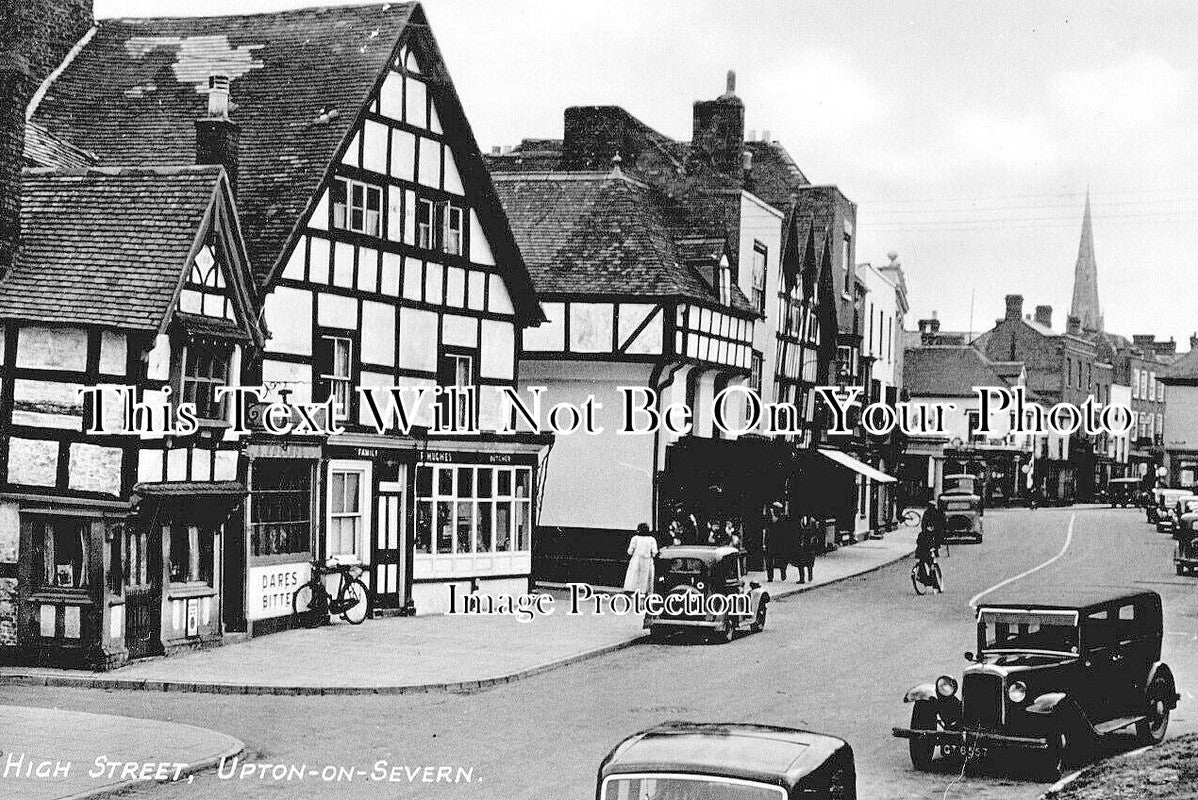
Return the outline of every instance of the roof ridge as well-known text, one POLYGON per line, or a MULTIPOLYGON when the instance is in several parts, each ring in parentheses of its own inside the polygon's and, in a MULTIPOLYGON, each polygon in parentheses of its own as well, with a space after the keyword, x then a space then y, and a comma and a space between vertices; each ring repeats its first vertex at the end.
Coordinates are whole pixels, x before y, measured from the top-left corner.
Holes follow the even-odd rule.
POLYGON ((107 176, 126 176, 130 177, 151 176, 169 176, 185 174, 208 174, 217 175, 225 170, 222 165, 203 165, 192 164, 184 165, 144 166, 146 165, 98 166, 71 168, 47 167, 30 167, 23 170, 24 175, 34 177, 48 176, 81 177, 91 174, 107 176))
POLYGON ((407 2, 362 2, 333 5, 315 5, 269 11, 240 14, 181 15, 177 16, 161 15, 152 15, 137 17, 105 17, 96 19, 96 26, 106 23, 131 24, 139 24, 151 21, 158 22, 244 18, 278 17, 317 12, 355 11, 375 7, 384 12, 390 11, 393 7, 408 9, 420 5, 418 0, 407 2))

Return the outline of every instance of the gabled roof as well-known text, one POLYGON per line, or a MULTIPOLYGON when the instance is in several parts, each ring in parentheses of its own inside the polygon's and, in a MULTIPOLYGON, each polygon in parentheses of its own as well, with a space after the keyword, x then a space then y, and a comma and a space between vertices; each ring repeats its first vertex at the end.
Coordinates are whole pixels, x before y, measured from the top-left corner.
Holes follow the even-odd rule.
MULTIPOLYGON (((721 229, 698 236, 694 227, 682 231, 670 224, 679 213, 673 202, 658 191, 615 171, 608 173, 520 173, 498 174, 494 177, 495 186, 538 293, 620 295, 655 297, 680 297, 712 303, 717 301, 716 291, 687 263, 688 259, 710 259, 723 252, 724 233, 721 229)), ((741 291, 733 286, 733 308, 748 313, 750 305, 741 291)))
POLYGON ((927 346, 907 348, 904 353, 903 387, 913 396, 975 397, 974 387, 1006 386, 1009 382, 995 369, 995 365, 973 346, 927 346))
MULTIPOLYGON (((0 282, 0 318, 162 332, 191 261, 215 219, 231 218, 231 193, 222 167, 200 167, 61 170, 29 169, 23 175, 21 244, 13 270, 0 282)), ((247 271, 244 281, 230 280, 239 313, 257 339, 261 335, 251 308, 247 271)), ((226 230, 233 247, 244 261, 244 248, 235 224, 229 223, 226 230)))
POLYGON ((231 77, 231 118, 241 124, 238 205, 254 268, 260 277, 269 272, 383 69, 417 5, 409 3, 319 8, 240 16, 119 19, 98 20, 97 30, 45 92, 31 119, 76 147, 95 154, 101 165, 165 166, 195 163, 194 120, 206 114, 206 81, 211 74, 222 73, 231 77), (336 111, 327 121, 317 122, 324 111, 336 111))
POLYGON ((1189 384, 1198 383, 1198 348, 1193 348, 1187 353, 1183 355, 1166 368, 1166 372, 1159 377, 1165 384, 1174 383, 1189 384))

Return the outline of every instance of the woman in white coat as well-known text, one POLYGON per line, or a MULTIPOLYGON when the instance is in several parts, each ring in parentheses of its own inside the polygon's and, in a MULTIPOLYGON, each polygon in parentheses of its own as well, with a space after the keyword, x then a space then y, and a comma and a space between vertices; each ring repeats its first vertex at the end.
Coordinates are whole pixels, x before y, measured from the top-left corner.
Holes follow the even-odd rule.
POLYGON ((654 580, 654 558, 658 552, 658 545, 647 524, 642 523, 638 525, 637 532, 631 538, 627 551, 630 557, 623 588, 626 593, 647 594, 652 591, 654 580))

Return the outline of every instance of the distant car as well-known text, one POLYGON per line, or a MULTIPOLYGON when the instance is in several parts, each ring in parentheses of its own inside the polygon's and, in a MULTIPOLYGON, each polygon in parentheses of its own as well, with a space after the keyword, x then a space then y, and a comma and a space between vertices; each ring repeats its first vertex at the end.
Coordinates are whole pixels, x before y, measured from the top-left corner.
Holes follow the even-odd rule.
POLYGON ((945 475, 942 480, 944 488, 936 501, 938 506, 945 516, 945 537, 949 539, 962 538, 972 539, 980 544, 983 540, 984 504, 977 476, 966 474, 945 475))
POLYGON ((1107 486, 1107 495, 1112 508, 1135 506, 1140 503, 1140 487, 1142 482, 1140 478, 1131 477, 1129 478, 1114 478, 1109 480, 1107 486))
POLYGON ((1160 743, 1165 736, 1171 714, 1179 699, 1173 673, 1161 660, 1162 614, 1160 595, 1152 591, 1062 590, 1034 599, 1025 597, 982 604, 977 613, 978 654, 965 653, 970 662, 960 683, 948 675, 908 690, 903 701, 913 703, 910 728, 894 728, 894 735, 908 740, 911 762, 917 770, 932 769, 937 755, 958 764, 970 754, 999 749, 1029 749, 1043 753, 1045 770, 1053 778, 1067 766, 1084 761, 1096 738, 1132 727, 1144 744, 1160 743))
POLYGON ((663 598, 665 606, 660 613, 646 613, 644 626, 655 640, 664 639, 668 634, 685 629, 707 629, 719 642, 731 642, 739 629, 746 628, 752 632, 759 632, 765 628, 769 596, 756 581, 746 584, 745 553, 737 548, 725 546, 684 545, 663 547, 660 551, 655 564, 655 593, 663 598))
POLYGON ((1172 517, 1174 521, 1171 529, 1175 538, 1185 531, 1193 531, 1198 520, 1198 496, 1181 497, 1176 504, 1173 510, 1172 517))
POLYGON ((1152 499, 1146 508, 1146 519, 1149 524, 1156 524, 1161 520, 1169 508, 1174 505, 1177 499, 1183 496, 1192 494, 1191 490, 1158 487, 1152 490, 1152 499))
POLYGON ((1198 532, 1191 524, 1188 528, 1179 531, 1174 535, 1177 540, 1174 555, 1174 561, 1176 572, 1179 576, 1198 572, 1198 532))
POLYGON ((852 748, 843 740, 827 735, 780 727, 746 724, 708 724, 668 722, 626 738, 607 755, 600 766, 595 800, 795 800, 856 800, 855 762, 852 748))
POLYGON ((1186 505, 1193 501, 1198 502, 1198 497, 1187 491, 1185 494, 1167 495, 1168 505, 1159 511, 1156 527, 1158 532, 1171 533, 1179 529, 1182 515, 1192 510, 1198 510, 1198 503, 1192 507, 1186 505))

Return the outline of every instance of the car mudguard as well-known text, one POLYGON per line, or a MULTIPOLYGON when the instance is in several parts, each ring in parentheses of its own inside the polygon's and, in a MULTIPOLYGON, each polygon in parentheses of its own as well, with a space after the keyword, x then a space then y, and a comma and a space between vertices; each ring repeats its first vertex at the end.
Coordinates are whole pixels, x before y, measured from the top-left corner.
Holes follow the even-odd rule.
POLYGON ((1064 703, 1068 700, 1068 696, 1064 693, 1060 692, 1052 692, 1037 696, 1030 705, 1025 708, 1026 713, 1049 716, 1056 712, 1057 707, 1064 703))
POLYGON ((1176 708, 1180 699, 1176 689, 1176 684, 1175 679, 1171 670, 1164 662, 1156 662, 1150 670, 1145 687, 1150 686, 1154 680, 1159 678, 1165 680, 1169 687, 1168 706, 1171 711, 1176 708))
POLYGON ((903 703, 909 703, 928 700, 934 700, 937 696, 936 688, 934 683, 925 683, 913 687, 906 692, 903 699, 903 703))

